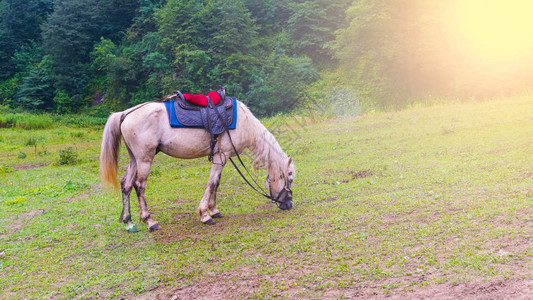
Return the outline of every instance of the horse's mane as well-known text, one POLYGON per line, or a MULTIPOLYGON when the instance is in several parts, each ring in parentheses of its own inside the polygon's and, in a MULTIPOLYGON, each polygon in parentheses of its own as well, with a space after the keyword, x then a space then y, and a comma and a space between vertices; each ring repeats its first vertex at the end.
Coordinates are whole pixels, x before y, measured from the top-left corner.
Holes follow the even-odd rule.
POLYGON ((261 167, 265 167, 271 176, 279 177, 283 171, 283 165, 285 167, 287 155, 286 155, 277 141, 270 131, 259 121, 243 103, 241 103, 241 107, 245 112, 249 125, 248 130, 250 130, 250 135, 254 137, 254 145, 250 145, 250 149, 255 156, 253 164, 255 170, 261 167))

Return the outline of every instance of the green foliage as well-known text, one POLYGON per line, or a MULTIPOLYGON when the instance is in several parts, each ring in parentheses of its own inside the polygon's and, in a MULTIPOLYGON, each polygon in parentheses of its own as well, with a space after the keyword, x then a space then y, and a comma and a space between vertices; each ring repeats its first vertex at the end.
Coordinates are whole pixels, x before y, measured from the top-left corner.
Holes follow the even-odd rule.
POLYGON ((100 127, 104 125, 107 120, 108 113, 103 113, 103 116, 96 116, 84 114, 70 115, 64 115, 36 114, 20 113, 16 114, 10 113, 5 114, 0 114, 0 128, 16 128, 29 130, 38 129, 45 129, 54 127, 55 124, 61 124, 73 127, 92 127, 96 126, 100 127))
MULTIPOLYGON (((323 76, 336 71, 342 79, 331 84, 354 91, 361 100, 376 108, 398 108, 432 95, 438 98, 464 95, 483 96, 512 92, 517 89, 531 87, 530 62, 493 71, 480 59, 475 62, 464 51, 464 46, 451 46, 450 41, 460 40, 444 21, 450 19, 450 2, 415 0, 408 3, 394 0, 374 1, 368 0, 135 0, 0 0, 0 105, 16 111, 44 111, 65 114, 94 111, 99 117, 105 112, 121 110, 139 103, 159 98, 176 90, 191 93, 204 93, 226 85, 228 94, 246 100, 255 113, 267 115, 290 110, 291 105, 303 98, 284 83, 288 73, 301 79, 302 70, 307 69, 323 76), (287 56, 289 66, 283 68, 271 58, 287 56), (309 58, 308 67, 292 62, 303 57, 309 58), (279 95, 286 88, 290 99, 280 102, 279 95), (267 96, 262 100, 252 99, 261 94, 267 96)), ((307 89, 319 76, 313 74, 295 85, 299 89, 307 89)))
POLYGON ((205 5, 197 5, 197 1, 190 0, 186 1, 170 1, 162 8, 156 11, 160 34, 162 38, 161 43, 164 52, 171 54, 172 69, 176 72, 172 80, 166 80, 169 84, 164 87, 168 92, 176 88, 193 93, 203 93, 220 86, 232 84, 239 84, 238 90, 244 90, 249 84, 250 73, 256 61, 253 57, 256 50, 257 29, 252 18, 243 1, 205 1, 205 5), (240 59, 239 64, 235 63, 236 58, 240 59))
POLYGON ((43 129, 52 127, 54 123, 52 118, 48 115, 22 114, 0 114, 0 128, 17 128, 29 130, 38 129, 43 129))
MULTIPOLYGON (((274 78, 287 73, 301 75, 303 69, 315 69, 314 63, 321 64, 331 59, 322 46, 334 37, 333 32, 342 25, 344 0, 327 1, 323 0, 304 1, 210 0, 163 1, 155 0, 91 0, 85 1, 55 0, 30 0, 18 6, 11 0, 3 0, 0 14, 6 15, 5 22, 0 22, 0 35, 4 34, 6 47, 0 53, 7 61, 4 77, 0 76, 0 104, 32 111, 45 111, 67 114, 75 112, 96 110, 108 112, 158 98, 177 89, 191 93, 204 93, 225 85, 229 94, 242 98, 262 81, 268 81, 267 91, 285 89, 284 81, 274 78), (15 6, 29 12, 33 8, 42 8, 39 12, 30 13, 40 26, 29 27, 30 22, 15 30, 11 25, 15 6), (279 62, 271 62, 272 57, 277 56, 273 51, 282 51, 288 58, 287 70, 280 70, 279 62), (20 31, 27 39, 9 49, 16 30, 20 31), (307 56, 313 58, 310 68, 291 62, 307 56), (281 34, 288 40, 281 47, 277 42, 281 34), (95 108, 89 104, 99 104, 103 101, 105 109, 95 108)), ((275 94, 266 100, 275 102, 255 108, 253 100, 250 104, 255 111, 268 114, 287 109, 275 94)), ((317 78, 315 73, 296 86, 301 88, 317 78)), ((296 95, 289 91, 292 102, 296 95)))
POLYGON ((344 0, 316 0, 314 1, 307 1, 299 3, 290 3, 291 14, 287 21, 287 32, 289 33, 292 45, 298 52, 307 55, 317 62, 329 61, 331 55, 324 46, 335 39, 334 32, 345 25, 344 12, 352 1, 344 0))
POLYGON ((98 126, 96 127, 101 127, 106 124, 107 119, 108 115, 107 113, 103 116, 95 116, 84 114, 75 114, 69 115, 55 116, 54 118, 57 122, 70 127, 82 128, 91 127, 98 126))
POLYGON ((60 150, 59 153, 59 158, 56 162, 60 165, 72 165, 77 163, 78 161, 78 155, 75 150, 72 147, 68 147, 68 148, 60 150))
POLYGON ((246 95, 246 101, 251 106, 252 110, 260 115, 272 115, 278 112, 292 110, 297 104, 302 97, 306 86, 314 81, 318 78, 318 74, 310 59, 306 57, 290 57, 282 54, 273 56, 262 69, 257 69, 253 76, 249 91, 246 95))
POLYGON ((5 204, 11 206, 18 206, 22 205, 26 202, 27 198, 28 197, 23 196, 19 196, 17 197, 12 199, 8 199, 4 201, 5 204))
POLYGON ((14 172, 15 170, 14 168, 2 165, 0 165, 0 174, 5 174, 14 172))
POLYGON ((89 188, 88 187, 88 185, 84 183, 73 182, 73 181, 69 179, 69 180, 66 181, 64 187, 62 188, 66 191, 77 191, 81 190, 89 188))
POLYGON ((13 103, 30 111, 41 110, 50 110, 54 107, 53 102, 55 89, 54 88, 54 76, 52 73, 51 62, 48 57, 45 57, 39 64, 30 69, 22 79, 22 83, 18 86, 17 97, 13 103))
POLYGON ((55 86, 60 90, 65 90, 71 97, 82 92, 86 83, 88 55, 96 38, 99 23, 97 14, 98 0, 76 1, 56 0, 54 11, 49 17, 42 27, 43 43, 43 51, 50 57, 51 63, 55 76, 55 86))
POLYGON ((16 74, 16 75, 4 81, 0 81, 0 106, 2 106, 6 107, 12 105, 14 102, 15 97, 17 93, 18 87, 21 81, 20 74, 16 74))
POLYGON ((56 96, 52 99, 56 107, 56 112, 61 114, 70 113, 72 112, 73 104, 73 100, 70 98, 65 90, 56 90, 55 95, 56 96))
POLYGON ((12 62, 20 73, 25 74, 41 61, 42 57, 42 47, 33 40, 26 45, 21 46, 19 50, 15 52, 12 58, 12 62))
POLYGON ((53 0, 27 0, 23 1, 15 0, 2 0, 0 3, 0 62, 0 82, 13 76, 17 69, 17 63, 9 63, 12 59, 15 53, 24 47, 40 42, 41 33, 40 26, 52 10, 53 6, 53 0))
POLYGON ((37 140, 33 137, 30 137, 26 140, 25 145, 28 146, 33 146, 37 144, 37 140))

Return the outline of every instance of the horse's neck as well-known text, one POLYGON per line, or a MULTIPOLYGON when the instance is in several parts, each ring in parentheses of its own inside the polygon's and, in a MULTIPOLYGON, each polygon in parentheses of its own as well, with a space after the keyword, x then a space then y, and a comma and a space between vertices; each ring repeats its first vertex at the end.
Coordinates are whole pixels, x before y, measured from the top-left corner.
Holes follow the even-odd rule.
POLYGON ((266 167, 269 173, 274 170, 278 162, 283 159, 284 153, 276 139, 263 124, 261 124, 259 120, 252 116, 249 120, 251 123, 249 127, 251 130, 251 136, 253 136, 253 144, 249 147, 255 157, 254 162, 254 166, 262 165, 266 167))

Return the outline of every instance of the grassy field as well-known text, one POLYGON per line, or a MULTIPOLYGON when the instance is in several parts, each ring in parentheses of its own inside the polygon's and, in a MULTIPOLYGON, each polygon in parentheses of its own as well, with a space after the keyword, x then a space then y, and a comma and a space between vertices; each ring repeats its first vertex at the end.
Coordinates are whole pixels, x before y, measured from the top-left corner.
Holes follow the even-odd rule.
MULTIPOLYGON (((360 297, 402 296, 430 291, 447 291, 456 286, 496 287, 531 279, 533 258, 533 99, 527 96, 500 100, 417 107, 390 113, 370 113, 356 118, 308 122, 304 127, 292 119, 287 125, 275 126, 276 119, 266 120, 287 153, 293 157, 297 170, 294 192, 294 209, 283 212, 249 189, 231 166, 225 168, 218 195, 218 207, 225 217, 214 226, 203 225, 197 220, 196 208, 203 194, 210 167, 206 159, 178 160, 159 154, 156 159, 147 188, 148 206, 164 229, 152 234, 140 223, 140 232, 130 235, 118 221, 121 208, 119 194, 102 188, 98 174, 99 145, 102 127, 70 128, 61 126, 41 130, 0 129, 0 292, 0 298, 126 298, 223 299, 234 298, 271 299, 336 299, 360 297)), ((126 153, 122 148, 120 164, 121 176, 127 165, 126 153)), ((132 214, 137 221, 138 209, 134 203, 132 214)))

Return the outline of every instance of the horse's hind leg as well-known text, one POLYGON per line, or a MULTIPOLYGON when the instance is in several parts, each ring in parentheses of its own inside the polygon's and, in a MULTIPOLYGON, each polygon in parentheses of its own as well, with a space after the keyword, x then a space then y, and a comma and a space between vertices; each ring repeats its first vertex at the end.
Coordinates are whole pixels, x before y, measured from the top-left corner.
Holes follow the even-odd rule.
POLYGON ((213 164, 207 186, 206 190, 198 208, 197 212, 200 217, 201 222, 205 224, 212 225, 216 222, 211 218, 221 218, 222 214, 218 210, 216 207, 216 192, 220 183, 221 175, 222 170, 224 166, 220 164, 213 164), (209 210, 212 213, 209 216, 209 210))
POLYGON ((128 232, 136 232, 138 231, 131 218, 130 205, 130 195, 133 188, 133 184, 136 176, 136 165, 135 158, 130 154, 130 163, 125 175, 121 181, 122 198, 123 202, 123 207, 119 221, 127 224, 126 228, 128 232))
POLYGON ((150 231, 158 230, 162 228, 151 216, 148 210, 146 201, 145 196, 145 191, 147 183, 147 179, 150 171, 151 164, 153 159, 153 155, 152 154, 151 159, 138 162, 137 169, 136 179, 134 182, 134 186, 136 190, 139 202, 140 212, 140 219, 145 222, 148 226, 150 231))

